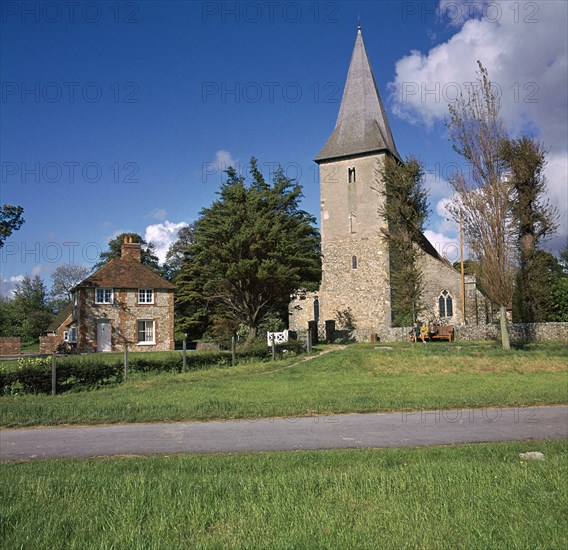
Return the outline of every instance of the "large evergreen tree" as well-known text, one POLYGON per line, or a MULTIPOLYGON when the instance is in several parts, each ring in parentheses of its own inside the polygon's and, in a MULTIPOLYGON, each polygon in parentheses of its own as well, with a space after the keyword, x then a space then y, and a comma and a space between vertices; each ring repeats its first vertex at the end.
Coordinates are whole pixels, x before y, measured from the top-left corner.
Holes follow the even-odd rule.
POLYGON ((227 181, 221 185, 218 198, 210 207, 202 209, 194 231, 194 242, 187 247, 182 268, 176 280, 178 286, 177 303, 181 330, 196 331, 212 325, 230 331, 244 325, 248 330, 247 344, 254 340, 259 325, 270 316, 277 315, 286 320, 290 297, 299 288, 317 288, 321 278, 320 238, 313 218, 299 207, 302 196, 301 185, 286 177, 282 169, 276 170, 272 183, 267 182, 259 170, 256 158, 251 158, 251 178, 248 182, 231 167, 227 172, 227 181))
POLYGON ((389 246, 391 301, 392 322, 394 326, 406 326, 415 322, 422 307, 421 299, 423 288, 423 277, 418 261, 422 250, 417 245, 422 237, 422 233, 429 211, 426 191, 423 186, 423 169, 419 161, 411 156, 404 164, 389 155, 378 175, 385 185, 382 187, 385 200, 379 211, 388 223, 388 231, 384 234, 389 246))

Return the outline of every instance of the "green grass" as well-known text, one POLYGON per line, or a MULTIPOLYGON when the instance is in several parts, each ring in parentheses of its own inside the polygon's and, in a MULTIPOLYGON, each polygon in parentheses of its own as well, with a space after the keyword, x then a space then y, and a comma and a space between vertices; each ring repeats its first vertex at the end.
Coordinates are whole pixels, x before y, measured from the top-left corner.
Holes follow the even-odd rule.
POLYGON ((564 344, 551 344, 525 347, 507 353, 492 345, 483 343, 463 345, 438 343, 426 345, 399 344, 391 350, 378 350, 372 345, 354 345, 290 367, 299 360, 293 358, 273 363, 253 363, 181 374, 138 374, 124 384, 92 391, 68 393, 53 397, 48 395, 22 395, 0 398, 1 425, 8 427, 18 426, 188 420, 282 416, 421 409, 558 404, 568 402, 567 350, 564 344))
POLYGON ((566 442, 555 441, 406 449, 321 451, 309 452, 45 461, 3 464, 0 471, 1 510, 1 536, 4 548, 164 548, 373 548, 474 548, 565 549, 568 542, 567 513, 568 448, 566 442), (531 450, 544 452, 546 461, 521 462, 518 453, 531 450))

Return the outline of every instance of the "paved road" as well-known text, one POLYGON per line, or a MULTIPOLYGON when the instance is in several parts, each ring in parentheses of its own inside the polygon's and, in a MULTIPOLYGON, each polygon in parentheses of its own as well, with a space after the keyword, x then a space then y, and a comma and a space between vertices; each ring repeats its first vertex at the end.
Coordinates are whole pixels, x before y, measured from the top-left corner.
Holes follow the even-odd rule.
POLYGON ((230 421, 135 424, 83 427, 65 427, 4 430, 0 431, 0 461, 47 458, 188 453, 214 453, 311 449, 376 448, 524 440, 568 439, 568 406, 549 407, 436 411, 360 414, 230 421))

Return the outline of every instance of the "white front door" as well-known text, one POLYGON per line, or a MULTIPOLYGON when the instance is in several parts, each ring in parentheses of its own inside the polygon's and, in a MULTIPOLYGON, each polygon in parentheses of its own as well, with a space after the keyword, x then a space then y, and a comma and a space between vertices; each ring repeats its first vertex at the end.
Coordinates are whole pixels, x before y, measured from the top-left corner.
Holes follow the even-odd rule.
POLYGON ((97 352, 111 352, 111 328, 109 320, 97 320, 97 352))

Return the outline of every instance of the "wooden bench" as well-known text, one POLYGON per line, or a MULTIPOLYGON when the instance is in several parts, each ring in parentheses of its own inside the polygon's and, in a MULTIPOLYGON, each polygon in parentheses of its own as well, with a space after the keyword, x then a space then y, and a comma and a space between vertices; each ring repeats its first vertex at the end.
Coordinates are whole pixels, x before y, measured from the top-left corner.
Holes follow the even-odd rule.
POLYGON ((454 332, 454 325, 448 325, 446 326, 439 326, 437 332, 430 335, 430 339, 444 339, 450 342, 454 341, 455 337, 454 332))

